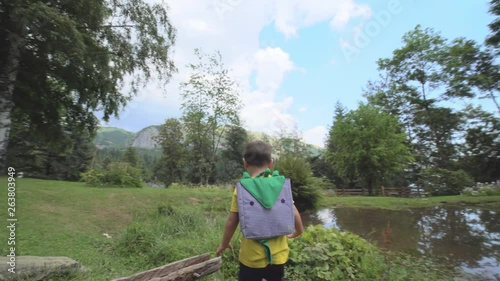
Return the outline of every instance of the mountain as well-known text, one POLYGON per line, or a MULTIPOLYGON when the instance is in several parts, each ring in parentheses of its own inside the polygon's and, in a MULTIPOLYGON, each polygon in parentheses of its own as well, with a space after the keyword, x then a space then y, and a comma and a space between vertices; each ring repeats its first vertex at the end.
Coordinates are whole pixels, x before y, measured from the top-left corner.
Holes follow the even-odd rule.
POLYGON ((114 148, 119 148, 128 146, 131 141, 135 135, 135 133, 119 128, 113 127, 100 127, 97 131, 96 137, 94 139, 94 144, 100 149, 113 147, 114 148))
MULTIPOLYGON (((97 131, 96 138, 94 139, 94 143, 99 149, 108 148, 123 148, 130 145, 137 148, 150 149, 159 148, 154 139, 159 133, 159 125, 153 125, 145 128, 136 133, 124 130, 124 129, 112 127, 100 127, 97 131)), ((321 153, 322 149, 312 144, 306 144, 312 155, 317 155, 321 153)), ((264 134, 257 132, 248 132, 251 139, 258 139, 264 138, 264 134)), ((270 137, 270 142, 274 138, 270 137)))
POLYGON ((149 126, 136 133, 125 130, 120 128, 112 127, 100 127, 97 131, 96 136, 94 140, 94 144, 100 149, 107 148, 121 148, 126 147, 130 145, 137 148, 152 149, 157 148, 157 144, 155 143, 154 138, 158 135, 159 131, 158 130, 159 126, 149 126))
POLYGON ((159 135, 159 127, 161 126, 157 126, 153 125, 154 126, 149 126, 141 130, 137 133, 135 135, 132 142, 132 146, 138 148, 152 149, 157 148, 159 147, 157 143, 154 139, 159 135))

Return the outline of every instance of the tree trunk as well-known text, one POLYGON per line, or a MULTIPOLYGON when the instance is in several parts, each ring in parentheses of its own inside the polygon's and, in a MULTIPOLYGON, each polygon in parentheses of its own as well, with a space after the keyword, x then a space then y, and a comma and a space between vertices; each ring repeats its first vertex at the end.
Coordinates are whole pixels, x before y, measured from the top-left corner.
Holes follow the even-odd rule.
POLYGON ((372 178, 370 177, 369 176, 368 183, 368 195, 371 196, 373 195, 373 184, 374 182, 372 178))
POLYGON ((4 174, 7 164, 6 162, 8 141, 11 124, 11 113, 14 106, 13 99, 13 95, 16 78, 17 76, 21 50, 24 43, 24 39, 12 33, 8 33, 6 40, 7 45, 6 58, 4 58, 3 63, 0 67, 0 173, 4 174))

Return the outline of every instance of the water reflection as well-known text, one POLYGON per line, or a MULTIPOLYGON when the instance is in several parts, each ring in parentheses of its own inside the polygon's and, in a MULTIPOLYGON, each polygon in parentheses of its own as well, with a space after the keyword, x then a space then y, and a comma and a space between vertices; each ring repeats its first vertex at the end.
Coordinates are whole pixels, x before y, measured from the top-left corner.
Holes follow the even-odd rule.
POLYGON ((442 259, 445 263, 456 268, 461 268, 470 274, 482 274, 481 280, 500 280, 500 211, 484 210, 474 208, 440 207, 396 211, 376 209, 362 209, 346 208, 324 209, 315 214, 303 216, 306 224, 320 224, 355 233, 383 248, 394 251, 400 251, 442 259))

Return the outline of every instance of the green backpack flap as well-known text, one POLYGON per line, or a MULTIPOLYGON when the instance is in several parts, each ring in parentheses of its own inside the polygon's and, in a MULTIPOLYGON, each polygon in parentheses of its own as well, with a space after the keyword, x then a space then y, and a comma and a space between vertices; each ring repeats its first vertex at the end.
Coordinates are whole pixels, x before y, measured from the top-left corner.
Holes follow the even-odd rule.
POLYGON ((273 207, 283 187, 285 181, 285 177, 279 174, 279 173, 276 169, 270 177, 271 171, 269 168, 254 178, 250 177, 249 173, 244 171, 243 177, 240 182, 243 187, 261 204, 264 208, 269 209, 273 207))

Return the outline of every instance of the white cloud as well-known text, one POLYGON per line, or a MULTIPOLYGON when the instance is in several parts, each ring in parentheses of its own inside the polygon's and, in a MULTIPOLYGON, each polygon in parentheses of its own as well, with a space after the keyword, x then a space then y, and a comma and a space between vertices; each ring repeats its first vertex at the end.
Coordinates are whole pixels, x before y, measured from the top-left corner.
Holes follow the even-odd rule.
POLYGON ((328 1, 320 0, 276 0, 276 6, 275 25, 277 30, 289 37, 297 35, 297 30, 304 27, 310 26, 323 21, 329 21, 331 27, 337 30, 343 30, 351 19, 358 17, 368 18, 371 14, 371 10, 369 6, 365 4, 358 4, 353 0, 328 1))
POLYGON ((304 139, 306 143, 308 143, 316 145, 320 147, 324 147, 326 136, 328 132, 327 128, 324 126, 316 126, 310 129, 309 129, 304 132, 304 139))
POLYGON ((242 87, 242 99, 245 106, 242 111, 242 116, 247 126, 252 130, 273 131, 272 126, 279 124, 291 125, 296 123, 295 117, 288 112, 293 102, 293 97, 285 95, 278 98, 276 94, 286 74, 292 71, 301 71, 300 66, 295 65, 288 54, 280 48, 260 48, 259 35, 263 28, 271 24, 280 32, 286 36, 296 35, 299 29, 326 21, 337 30, 345 28, 352 18, 369 16, 371 10, 366 4, 357 4, 355 0, 338 0, 334 1, 310 0, 172 0, 168 1, 170 18, 177 31, 174 59, 179 71, 167 86, 152 84, 146 88, 131 102, 129 107, 121 115, 121 120, 117 123, 136 122, 131 116, 142 116, 136 112, 142 110, 143 115, 157 115, 158 123, 163 122, 167 116, 172 116, 172 112, 180 112, 180 102, 179 84, 189 76, 189 70, 184 66, 194 60, 193 49, 200 48, 205 52, 221 51, 225 65, 232 70, 232 75, 242 87), (254 73, 256 88, 251 88, 250 78, 254 73))
POLYGON ((285 74, 290 71, 296 69, 293 63, 290 59, 289 54, 285 52, 280 48, 271 48, 267 48, 258 50, 255 55, 255 68, 257 73, 256 78, 256 82, 258 89, 265 92, 274 93, 280 86, 285 74))
POLYGON ((303 107, 299 108, 299 112, 301 112, 302 113, 307 111, 307 109, 304 105, 303 107))

